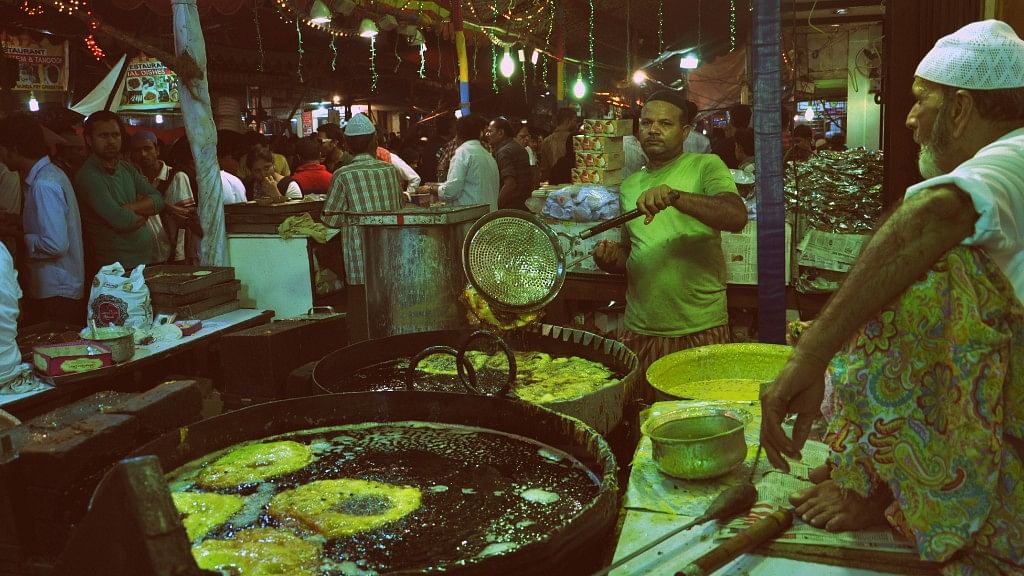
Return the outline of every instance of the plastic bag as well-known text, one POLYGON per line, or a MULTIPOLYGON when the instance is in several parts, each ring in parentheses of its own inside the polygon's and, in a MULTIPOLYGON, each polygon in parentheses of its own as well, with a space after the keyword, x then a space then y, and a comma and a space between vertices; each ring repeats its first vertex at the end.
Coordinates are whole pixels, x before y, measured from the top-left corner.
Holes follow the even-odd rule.
POLYGON ((129 277, 124 276, 125 270, 119 262, 101 268, 94 279, 91 287, 88 311, 89 322, 95 320, 97 326, 125 326, 135 328, 148 328, 153 322, 153 311, 148 287, 143 274, 146 265, 139 265, 131 273, 129 277))

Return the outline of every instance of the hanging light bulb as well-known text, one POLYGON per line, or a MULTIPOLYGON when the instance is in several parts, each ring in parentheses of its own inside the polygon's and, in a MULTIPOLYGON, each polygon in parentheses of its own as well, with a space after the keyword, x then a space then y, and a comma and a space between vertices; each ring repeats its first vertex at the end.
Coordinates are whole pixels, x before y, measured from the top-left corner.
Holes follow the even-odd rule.
POLYGON ((332 19, 332 15, 330 10, 323 0, 315 0, 309 14, 309 23, 322 25, 330 23, 332 19))
POLYGON ((160 124, 164 123, 164 119, 162 114, 156 114, 155 119, 155 123, 160 124))
POLYGON ((521 49, 518 49, 518 58, 519 62, 524 63, 525 61, 525 51, 523 48, 519 48, 521 49))
POLYGON ((804 117, 807 122, 813 122, 815 115, 814 109, 812 105, 808 105, 808 107, 805 113, 804 117))
POLYGON ((531 58, 531 62, 534 66, 535 65, 537 64, 539 60, 540 54, 539 50, 535 49, 532 51, 531 58))
POLYGON ((508 50, 506 49, 500 63, 500 73, 506 78, 511 78, 515 71, 515 63, 508 50))
POLYGON ((582 72, 581 72, 576 81, 573 87, 573 94, 576 99, 583 99, 586 95, 587 91, 587 87, 583 79, 582 72))
POLYGON ((638 70, 633 73, 632 78, 633 83, 637 85, 643 85, 648 79, 647 74, 642 70, 638 70))
POLYGON ((29 110, 33 112, 38 112, 40 108, 39 102, 34 95, 34 92, 30 92, 30 98, 28 102, 29 110))
POLYGON ((359 36, 366 38, 370 38, 375 37, 378 33, 378 29, 376 24, 372 20, 368 18, 364 18, 361 22, 359 29, 359 36))

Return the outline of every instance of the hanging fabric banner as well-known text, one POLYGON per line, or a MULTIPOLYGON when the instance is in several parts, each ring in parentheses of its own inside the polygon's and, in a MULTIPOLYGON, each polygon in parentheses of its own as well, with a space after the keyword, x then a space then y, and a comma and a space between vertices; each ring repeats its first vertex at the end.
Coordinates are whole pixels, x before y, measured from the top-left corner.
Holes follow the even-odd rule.
POLYGON ((0 31, 0 43, 5 56, 18 63, 19 73, 14 90, 35 91, 66 91, 68 83, 68 42, 52 42, 45 36, 35 38, 26 34, 12 34, 6 31, 0 31))
POLYGON ((174 108, 180 108, 177 75, 158 60, 141 54, 129 60, 119 110, 122 111, 141 111, 174 108))

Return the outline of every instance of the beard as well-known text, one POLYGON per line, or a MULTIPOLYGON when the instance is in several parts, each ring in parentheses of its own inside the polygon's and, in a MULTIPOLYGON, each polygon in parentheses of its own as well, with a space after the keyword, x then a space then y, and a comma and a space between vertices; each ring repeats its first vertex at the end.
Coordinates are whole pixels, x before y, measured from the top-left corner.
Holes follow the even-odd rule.
POLYGON ((929 141, 921 144, 918 157, 918 166, 921 176, 925 179, 931 179, 946 174, 949 170, 943 166, 943 161, 948 157, 952 140, 952 126, 949 120, 950 108, 947 102, 943 102, 933 123, 929 141))

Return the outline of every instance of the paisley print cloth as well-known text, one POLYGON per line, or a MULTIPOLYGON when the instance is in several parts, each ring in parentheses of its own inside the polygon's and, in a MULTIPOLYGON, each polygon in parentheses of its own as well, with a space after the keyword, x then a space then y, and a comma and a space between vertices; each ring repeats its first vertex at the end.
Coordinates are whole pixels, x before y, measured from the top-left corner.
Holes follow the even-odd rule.
POLYGON ((834 383, 833 416, 826 439, 831 449, 832 479, 841 487, 866 497, 889 491, 895 499, 886 512, 890 524, 914 541, 922 559, 946 562, 944 574, 1024 573, 1024 450, 1020 439, 1024 437, 1024 311, 1008 280, 983 251, 959 246, 951 251, 924 277, 861 329, 832 363, 830 375, 834 383))

